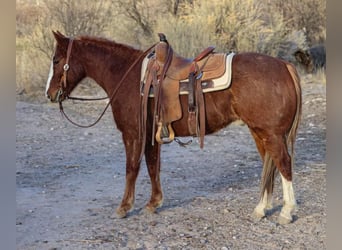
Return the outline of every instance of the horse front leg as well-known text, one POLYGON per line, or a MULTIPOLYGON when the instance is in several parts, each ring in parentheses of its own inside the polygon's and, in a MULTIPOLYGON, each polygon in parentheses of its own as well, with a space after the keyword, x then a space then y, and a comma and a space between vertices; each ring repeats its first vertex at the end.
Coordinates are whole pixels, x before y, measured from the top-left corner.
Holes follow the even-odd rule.
POLYGON ((140 156, 141 141, 137 139, 130 139, 123 137, 126 153, 126 182, 124 195, 122 201, 120 205, 116 211, 118 217, 121 218, 126 217, 128 212, 133 209, 135 198, 135 185, 138 174, 139 174, 140 164, 141 163, 140 156))
POLYGON ((145 153, 145 158, 151 182, 151 197, 149 202, 146 206, 146 211, 153 213, 155 212, 157 208, 162 206, 163 200, 163 195, 160 180, 160 155, 161 145, 157 143, 156 142, 154 146, 152 146, 150 142, 146 144, 145 153))

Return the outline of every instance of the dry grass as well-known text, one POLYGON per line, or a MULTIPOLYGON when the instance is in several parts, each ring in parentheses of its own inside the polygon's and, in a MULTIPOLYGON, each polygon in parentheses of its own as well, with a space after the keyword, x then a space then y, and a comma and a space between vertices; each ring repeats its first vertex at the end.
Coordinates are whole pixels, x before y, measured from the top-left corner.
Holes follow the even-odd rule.
POLYGON ((158 32, 164 32, 176 51, 183 56, 192 57, 202 49, 211 45, 216 46, 216 51, 254 51, 284 58, 291 61, 291 51, 298 47, 302 49, 325 40, 325 1, 317 0, 290 1, 268 0, 259 1, 249 0, 215 0, 207 1, 195 0, 191 1, 185 0, 176 1, 164 0, 131 0, 123 1, 103 0, 84 3, 82 0, 45 0, 39 1, 17 0, 17 34, 16 47, 17 93, 36 96, 42 94, 44 90, 52 53, 54 49, 54 42, 51 30, 59 30, 70 36, 85 34, 105 37, 144 49, 156 41, 158 32))

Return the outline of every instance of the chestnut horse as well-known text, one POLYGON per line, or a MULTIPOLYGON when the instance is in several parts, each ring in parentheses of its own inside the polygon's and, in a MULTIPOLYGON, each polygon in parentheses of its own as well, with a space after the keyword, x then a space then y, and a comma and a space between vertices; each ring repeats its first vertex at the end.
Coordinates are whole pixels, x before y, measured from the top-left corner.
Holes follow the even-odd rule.
MULTIPOLYGON (((294 66, 284 61, 266 55, 255 53, 239 53, 234 56, 232 63, 232 85, 227 89, 204 94, 206 118, 205 134, 210 134, 223 128, 235 120, 240 119, 247 125, 255 141, 259 153, 263 162, 263 171, 261 183, 261 198, 253 213, 256 218, 261 218, 265 216, 267 210, 272 208, 272 194, 276 173, 280 172, 282 183, 284 204, 279 216, 279 223, 290 223, 292 219, 292 213, 296 206, 296 202, 292 183, 293 149, 301 111, 301 90, 299 77, 294 66)), ((46 87, 46 96, 53 102, 61 102, 66 99, 80 81, 86 77, 92 78, 110 96, 115 95, 110 103, 115 122, 122 135, 126 153, 126 185, 122 201, 116 212, 119 217, 125 217, 133 207, 135 196, 135 185, 141 162, 140 152, 143 150, 152 186, 151 197, 145 208, 152 213, 163 204, 163 195, 160 180, 160 155, 161 145, 151 141, 154 99, 149 97, 148 104, 147 132, 145 148, 139 131, 141 106, 140 82, 141 64, 144 56, 144 52, 133 47, 96 37, 77 37, 73 39, 67 37, 58 32, 52 32, 57 42, 46 87), (65 75, 63 68, 65 64, 69 66, 65 75)), ((189 136, 187 120, 188 98, 185 94, 180 96, 183 117, 172 124, 176 137, 189 136)))

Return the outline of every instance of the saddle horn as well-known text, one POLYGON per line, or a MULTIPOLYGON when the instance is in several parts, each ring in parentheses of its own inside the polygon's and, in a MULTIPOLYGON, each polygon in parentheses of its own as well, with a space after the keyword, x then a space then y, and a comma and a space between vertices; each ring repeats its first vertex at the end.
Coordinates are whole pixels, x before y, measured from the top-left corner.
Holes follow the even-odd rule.
POLYGON ((160 42, 164 42, 168 44, 168 42, 166 38, 165 34, 161 33, 158 33, 158 34, 160 41, 160 42))

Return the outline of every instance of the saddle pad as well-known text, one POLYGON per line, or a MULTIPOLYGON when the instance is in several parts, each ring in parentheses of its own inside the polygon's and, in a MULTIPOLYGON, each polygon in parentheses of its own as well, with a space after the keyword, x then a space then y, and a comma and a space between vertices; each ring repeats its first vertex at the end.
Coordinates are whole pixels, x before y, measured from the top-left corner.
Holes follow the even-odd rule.
MULTIPOLYGON (((236 54, 232 53, 229 53, 226 58, 226 68, 225 72, 221 77, 202 82, 202 88, 204 93, 222 90, 227 88, 229 87, 231 83, 232 67, 232 62, 233 56, 236 54)), ((142 63, 141 74, 141 84, 144 84, 145 79, 145 75, 149 59, 148 57, 149 56, 145 57, 142 63)), ((181 81, 180 82, 180 95, 187 95, 188 93, 187 88, 188 80, 183 80, 181 81)), ((152 89, 152 87, 150 92, 149 97, 154 97, 152 89)))

